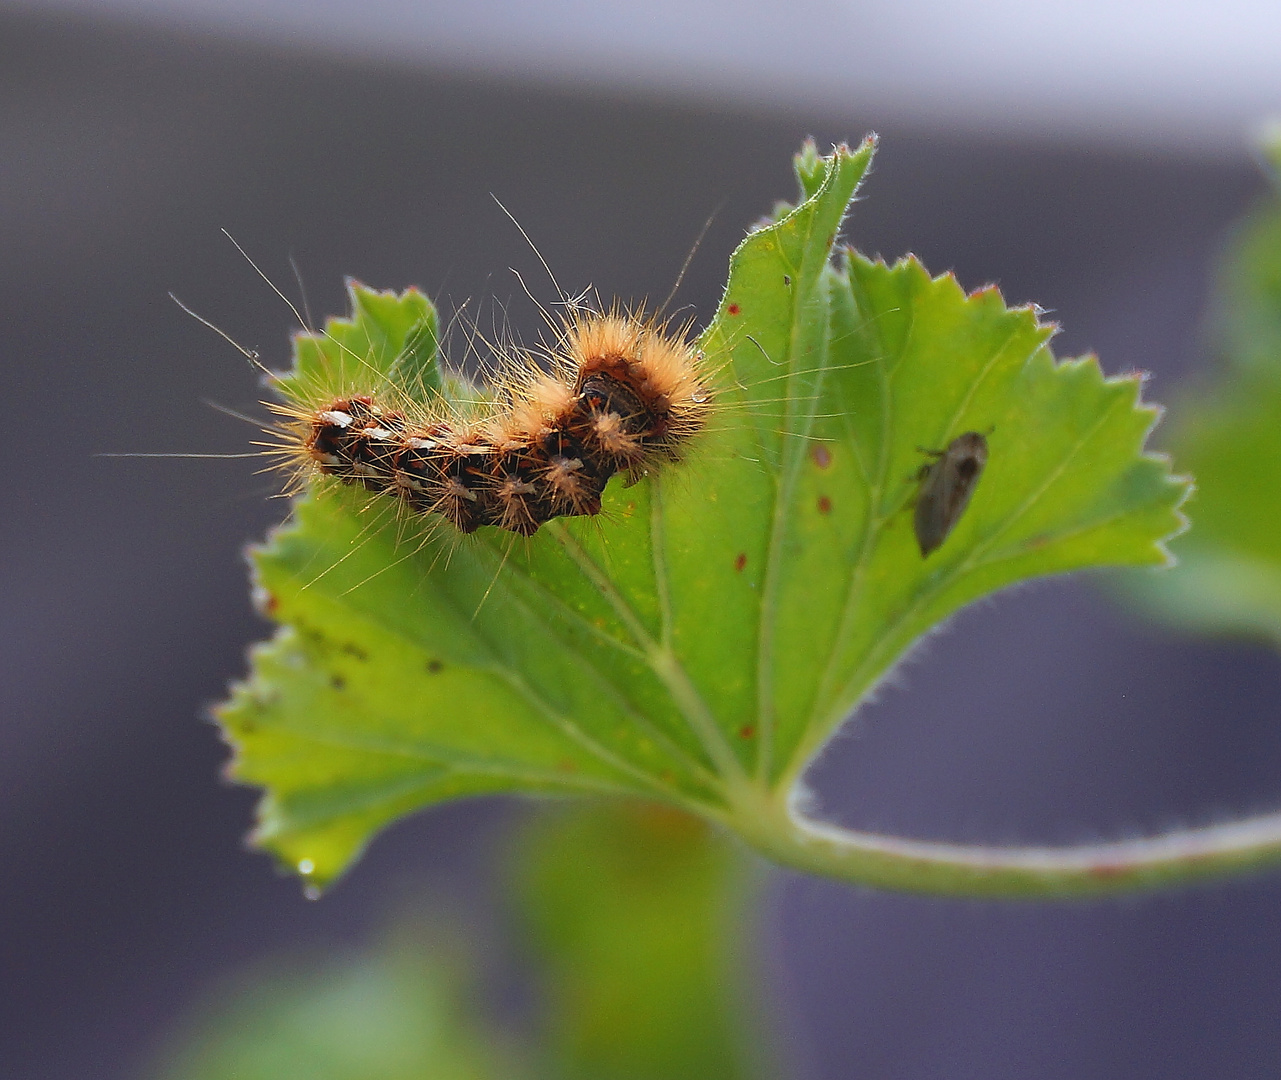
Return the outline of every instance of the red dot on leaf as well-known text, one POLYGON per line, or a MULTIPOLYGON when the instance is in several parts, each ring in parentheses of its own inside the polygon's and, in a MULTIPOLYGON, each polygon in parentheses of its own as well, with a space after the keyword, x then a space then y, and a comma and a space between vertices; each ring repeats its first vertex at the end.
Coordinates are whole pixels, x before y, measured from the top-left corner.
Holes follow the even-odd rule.
POLYGON ((747 564, 747 557, 745 553, 741 553, 736 556, 734 563, 735 571, 742 572, 747 564))
POLYGON ((736 303, 731 303, 728 307, 728 313, 735 316, 740 314, 741 310, 740 306, 736 303))
POLYGON ((825 495, 821 495, 817 501, 817 507, 819 512, 825 515, 831 512, 832 506, 830 498, 825 495))
POLYGON ((744 725, 738 732, 740 738, 747 739, 754 737, 756 729, 753 725, 744 725))

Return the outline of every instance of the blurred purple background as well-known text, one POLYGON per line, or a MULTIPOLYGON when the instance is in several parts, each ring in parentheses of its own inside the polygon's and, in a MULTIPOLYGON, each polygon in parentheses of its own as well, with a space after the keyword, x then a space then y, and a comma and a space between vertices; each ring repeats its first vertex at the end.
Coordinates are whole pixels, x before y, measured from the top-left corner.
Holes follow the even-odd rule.
MULTIPOLYGON (((492 901, 490 851, 518 807, 491 802, 449 807, 396 826, 337 890, 317 905, 240 844, 255 796, 218 782, 224 751, 200 713, 244 667, 244 646, 268 632, 249 607, 240 547, 285 513, 253 462, 99 459, 95 451, 243 451, 253 431, 203 403, 252 410, 260 392, 244 360, 170 303, 170 290, 275 364, 285 361, 290 314, 220 234, 224 226, 291 292, 294 254, 318 314, 343 311, 342 274, 387 288, 418 284, 445 305, 494 297, 526 337, 539 325, 507 266, 536 281, 536 261, 488 193, 511 208, 570 290, 593 283, 604 295, 663 297, 708 213, 721 207, 680 294, 700 317, 714 309, 728 252, 746 225, 793 189, 789 157, 807 134, 824 144, 880 130, 883 149, 846 232, 861 249, 893 256, 911 250, 971 288, 995 279, 1011 302, 1038 301, 1065 323, 1059 353, 1098 349, 1108 370, 1153 370, 1152 397, 1168 401, 1205 354, 1197 334, 1210 262, 1227 226, 1263 190, 1238 121, 1276 89, 1250 57, 1215 79, 1184 70, 1188 110, 1101 78, 1125 67, 1101 45, 1100 77, 1059 130, 1040 81, 1022 98, 1005 82, 951 96, 918 79, 908 94, 842 95, 831 56, 803 94, 805 65, 776 64, 746 97, 747 69, 716 84, 678 49, 644 79, 624 65, 608 83, 557 53, 516 65, 509 23, 492 51, 413 52, 414 33, 381 52, 376 34, 350 52, 277 23, 150 19, 139 0, 132 20, 94 21, 71 4, 0 7, 0 347, 9 430, 0 524, 0 1078, 137 1077, 174 1023, 248 962, 281 950, 364 940, 419 883, 459 894, 482 913, 492 901)), ((762 916, 767 971, 793 1075, 808 1078, 1246 1078, 1281 1076, 1281 877, 1274 875, 1130 901, 1026 906, 887 897, 779 872, 762 916)), ((840 737, 811 778, 830 817, 863 826, 970 841, 1080 841, 1215 819, 1281 803, 1281 659, 1261 649, 1169 636, 1128 616, 1083 578, 1030 586, 962 614, 840 737)), ((778 39, 784 61, 811 40, 832 48, 816 1, 807 35, 778 39)), ((902 70, 952 70, 917 56, 902 70)), ((760 12, 756 40, 781 18, 760 12)), ((871 73, 894 67, 881 48, 871 73)))

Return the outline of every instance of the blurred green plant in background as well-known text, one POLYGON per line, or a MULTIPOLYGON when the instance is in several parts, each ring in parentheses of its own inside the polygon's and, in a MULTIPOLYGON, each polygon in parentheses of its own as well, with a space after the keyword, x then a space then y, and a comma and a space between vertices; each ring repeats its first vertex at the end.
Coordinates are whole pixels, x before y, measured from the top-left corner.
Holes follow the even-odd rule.
POLYGON ((497 1018, 481 1001, 476 987, 482 980, 468 931, 438 909, 412 913, 393 924, 385 942, 355 956, 319 958, 313 963, 285 959, 266 967, 192 1020, 155 1074, 158 1080, 509 1080, 541 1077, 574 1080, 763 1080, 774 1073, 762 1007, 755 997, 748 929, 757 878, 738 849, 699 820, 666 808, 631 804, 587 804, 554 808, 521 825, 507 844, 508 928, 528 959, 534 1004, 532 1016, 497 1018))
MULTIPOLYGON (((506 851, 510 929, 528 953, 536 1005, 519 1023, 496 1017, 479 1002, 467 950, 450 942, 440 924, 423 931, 426 912, 393 929, 387 943, 355 958, 333 958, 265 973, 192 1022, 156 1074, 160 1080, 291 1080, 547 1078, 551 1080, 746 1080, 777 1074, 762 1003, 752 998, 751 912, 760 873, 724 831, 678 809, 633 803, 588 801, 557 806, 522 824, 506 851)), ((1273 200, 1242 222, 1223 265, 1211 327, 1227 368, 1210 394, 1184 396, 1172 411, 1169 439, 1177 466, 1198 476, 1193 530, 1174 544, 1182 564, 1172 573, 1129 575, 1124 596, 1138 596, 1156 615, 1198 630, 1259 635, 1281 646, 1281 201, 1273 200)), ((1280 139, 1268 151, 1281 172, 1280 139)))
POLYGON ((558 808, 535 820, 516 844, 513 898, 516 918, 530 944, 542 1005, 548 1075, 586 1080, 593 1078, 659 1077, 722 1080, 765 1075, 768 1045, 763 1035, 764 1012, 751 993, 756 981, 747 934, 759 873, 752 870, 736 845, 696 818, 662 806, 603 805, 558 808))
MULTIPOLYGON (((1254 209, 1234 230, 1218 272, 1217 290, 1208 322, 1210 345, 1221 361, 1215 380, 1184 394, 1172 407, 1165 439, 1179 466, 1195 475, 1197 486, 1188 508, 1196 526, 1172 545, 1180 564, 1169 574, 1130 577, 1129 583, 1157 616, 1194 630, 1259 637, 1281 648, 1281 198, 1270 198, 1254 209)), ((1281 186, 1281 136, 1263 147, 1273 181, 1281 186)))
POLYGON ((521 1077, 523 1065, 492 1026, 483 1021, 470 970, 461 959, 460 940, 447 934, 447 925, 425 913, 392 928, 385 943, 366 952, 307 958, 274 958, 255 967, 236 987, 227 989, 178 1032, 155 1075, 176 1080, 449 1080, 485 1080, 521 1077))

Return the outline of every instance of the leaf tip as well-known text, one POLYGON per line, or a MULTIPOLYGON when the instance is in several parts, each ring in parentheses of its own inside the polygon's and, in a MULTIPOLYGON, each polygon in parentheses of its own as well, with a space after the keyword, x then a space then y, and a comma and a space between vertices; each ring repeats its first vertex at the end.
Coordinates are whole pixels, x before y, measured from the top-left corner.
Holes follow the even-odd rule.
MULTIPOLYGON (((279 875, 297 877, 307 900, 318 900, 334 885, 348 865, 358 857, 359 850, 345 856, 329 851, 323 852, 310 846, 316 843, 315 836, 310 840, 299 837, 296 831, 289 828, 278 800, 269 790, 261 798, 256 809, 257 825, 244 837, 243 846, 247 851, 272 857, 279 875)), ((321 850, 325 847, 323 836, 320 840, 321 850)))
MULTIPOLYGON (((811 136, 803 142, 801 148, 794 156, 793 167, 801 189, 801 201, 812 198, 825 180, 828 169, 828 160, 819 154, 815 140, 811 136)), ((834 155, 840 152, 839 148, 834 151, 834 155)))

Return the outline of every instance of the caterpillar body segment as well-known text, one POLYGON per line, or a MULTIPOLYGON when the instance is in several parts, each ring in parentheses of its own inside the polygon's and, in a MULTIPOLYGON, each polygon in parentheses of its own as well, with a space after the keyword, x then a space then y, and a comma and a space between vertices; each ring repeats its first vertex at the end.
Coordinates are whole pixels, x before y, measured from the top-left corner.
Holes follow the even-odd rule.
POLYGON ((701 356, 679 333, 616 309, 607 314, 579 309, 567 320, 549 357, 550 372, 529 362, 513 373, 499 372, 498 402, 485 416, 411 416, 408 408, 392 408, 373 394, 351 394, 321 402, 319 407, 275 406, 287 419, 279 452, 302 474, 314 472, 394 497, 414 511, 441 516, 464 534, 486 525, 528 536, 552 518, 597 515, 608 479, 621 472, 633 483, 652 467, 679 459, 687 443, 704 428, 712 396, 701 356))

